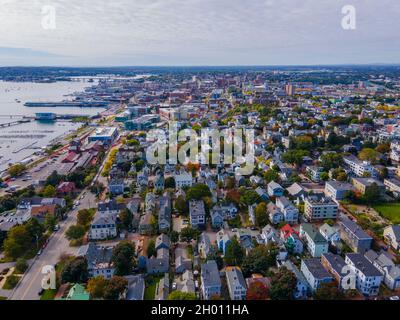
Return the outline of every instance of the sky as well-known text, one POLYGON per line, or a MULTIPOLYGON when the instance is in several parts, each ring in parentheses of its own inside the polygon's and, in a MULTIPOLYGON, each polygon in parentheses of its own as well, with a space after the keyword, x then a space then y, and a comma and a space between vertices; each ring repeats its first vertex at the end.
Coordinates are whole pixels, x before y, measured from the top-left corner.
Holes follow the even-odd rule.
POLYGON ((341 64, 400 63, 400 1, 394 0, 0 0, 0 66, 30 65, 67 66, 135 66, 262 65, 306 65, 341 64), (342 8, 345 4, 355 7, 355 29, 347 30, 342 28, 342 8))

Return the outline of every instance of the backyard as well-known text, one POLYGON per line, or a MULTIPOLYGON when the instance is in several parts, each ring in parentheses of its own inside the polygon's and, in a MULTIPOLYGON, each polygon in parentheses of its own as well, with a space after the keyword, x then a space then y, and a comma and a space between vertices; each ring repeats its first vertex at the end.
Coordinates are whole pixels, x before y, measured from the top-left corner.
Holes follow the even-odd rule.
POLYGON ((380 214, 384 217, 389 220, 394 224, 400 224, 400 203, 385 203, 381 204, 377 204, 372 207, 380 214))

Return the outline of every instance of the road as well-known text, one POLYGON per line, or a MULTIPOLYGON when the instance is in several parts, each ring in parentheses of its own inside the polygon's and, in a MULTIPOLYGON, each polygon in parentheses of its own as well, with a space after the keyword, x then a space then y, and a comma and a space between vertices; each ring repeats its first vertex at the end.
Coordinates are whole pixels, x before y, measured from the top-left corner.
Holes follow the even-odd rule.
POLYGON ((36 258, 31 265, 30 268, 9 297, 10 300, 36 300, 40 299, 38 293, 41 288, 41 281, 44 276, 41 272, 43 267, 47 265, 55 265, 63 253, 71 254, 73 255, 77 253, 79 247, 69 247, 69 241, 66 239, 65 234, 66 230, 72 225, 76 223, 77 213, 80 209, 94 207, 96 204, 96 199, 94 195, 88 191, 84 190, 84 196, 80 201, 80 205, 74 210, 70 212, 66 220, 60 223, 60 230, 54 233, 50 239, 47 246, 43 251, 41 255, 36 257, 36 258))

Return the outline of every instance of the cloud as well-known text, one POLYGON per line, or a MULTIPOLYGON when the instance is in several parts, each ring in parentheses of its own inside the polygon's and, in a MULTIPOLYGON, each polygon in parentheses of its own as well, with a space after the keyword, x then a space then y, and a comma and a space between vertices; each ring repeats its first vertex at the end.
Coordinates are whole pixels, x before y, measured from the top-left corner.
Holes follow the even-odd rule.
POLYGON ((334 63, 399 62, 398 53, 400 46, 398 31, 400 27, 398 16, 400 12, 400 3, 389 0, 374 1, 366 0, 351 0, 357 11, 357 30, 347 31, 341 28, 342 6, 348 4, 348 0, 194 0, 40 0, 0 0, 0 42, 4 47, 29 48, 33 50, 68 56, 64 59, 56 59, 66 64, 95 64, 99 65, 122 64, 136 65, 229 64, 299 64, 334 63), (56 10, 56 30, 46 30, 42 28, 42 9, 43 5, 53 5, 56 10))

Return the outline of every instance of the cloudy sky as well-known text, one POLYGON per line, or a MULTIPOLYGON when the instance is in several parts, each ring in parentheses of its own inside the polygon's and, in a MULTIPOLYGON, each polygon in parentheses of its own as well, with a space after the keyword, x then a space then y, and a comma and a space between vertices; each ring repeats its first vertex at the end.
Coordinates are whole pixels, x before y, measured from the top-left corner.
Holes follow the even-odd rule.
POLYGON ((153 65, 274 65, 372 63, 400 63, 400 1, 395 0, 103 0, 0 0, 0 65, 68 65, 72 66, 153 65), (343 5, 352 5, 356 10, 356 30, 346 30, 342 29, 342 9, 343 5), (55 11, 55 20, 51 17, 55 11))

